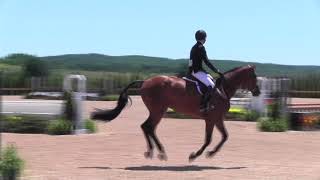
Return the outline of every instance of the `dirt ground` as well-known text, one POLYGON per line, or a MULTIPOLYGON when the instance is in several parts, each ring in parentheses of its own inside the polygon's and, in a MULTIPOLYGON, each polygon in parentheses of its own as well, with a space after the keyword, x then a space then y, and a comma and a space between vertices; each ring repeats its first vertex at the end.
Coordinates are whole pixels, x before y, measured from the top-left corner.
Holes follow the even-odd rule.
MULTIPOLYGON (((18 148, 18 152, 26 162, 22 180, 115 180, 119 179, 156 180, 160 179, 175 180, 201 179, 207 180, 216 179, 271 180, 320 180, 320 131, 301 132, 293 131, 282 133, 269 133, 257 131, 255 123, 247 122, 237 122, 225 121, 229 134, 229 139, 219 153, 211 159, 206 159, 205 154, 190 164, 188 158, 189 154, 197 149, 202 145, 204 137, 204 122, 200 120, 187 119, 183 120, 164 118, 159 126, 157 133, 167 152, 168 161, 160 161, 155 152, 153 160, 145 159, 143 154, 146 149, 146 143, 139 125, 147 118, 148 113, 140 98, 134 97, 132 106, 124 110, 117 119, 109 123, 98 122, 99 132, 95 134, 58 136, 23 134, 10 134, 6 133, 2 135, 3 144, 15 144, 18 148)), ((112 108, 116 102, 86 102, 86 115, 95 108, 112 108)), ((211 150, 220 138, 220 134, 215 130, 212 144, 207 148, 211 150)), ((4 99, 8 100, 14 97, 4 99)))

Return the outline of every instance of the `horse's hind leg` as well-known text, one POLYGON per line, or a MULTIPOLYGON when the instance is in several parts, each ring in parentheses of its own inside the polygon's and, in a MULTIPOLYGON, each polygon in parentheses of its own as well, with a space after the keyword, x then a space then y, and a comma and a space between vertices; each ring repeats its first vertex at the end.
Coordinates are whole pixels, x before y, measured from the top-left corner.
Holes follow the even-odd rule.
POLYGON ((156 131, 153 131, 150 136, 151 136, 155 143, 160 153, 159 152, 158 158, 161 160, 167 160, 167 156, 166 154, 163 146, 159 140, 155 132, 156 131))
POLYGON ((147 150, 144 154, 146 158, 150 158, 151 159, 153 155, 153 146, 152 144, 150 135, 152 131, 151 132, 152 127, 150 117, 141 125, 141 129, 142 128, 147 144, 147 150))
POLYGON ((164 113, 166 112, 167 108, 168 107, 158 108, 154 108, 154 106, 147 106, 150 112, 150 114, 148 118, 141 126, 141 127, 143 131, 147 142, 148 148, 147 152, 145 152, 145 157, 148 158, 152 158, 153 152, 153 145, 151 140, 153 140, 156 146, 160 153, 158 157, 162 160, 166 160, 167 158, 165 151, 163 146, 159 140, 155 132, 157 126, 161 120, 164 113))
POLYGON ((155 131, 157 126, 161 120, 164 113, 166 112, 167 108, 162 108, 161 110, 155 111, 150 111, 150 117, 152 121, 151 125, 153 126, 150 129, 150 136, 153 140, 156 146, 160 153, 158 156, 159 159, 162 160, 166 160, 167 158, 164 148, 162 144, 159 140, 157 136, 155 131))

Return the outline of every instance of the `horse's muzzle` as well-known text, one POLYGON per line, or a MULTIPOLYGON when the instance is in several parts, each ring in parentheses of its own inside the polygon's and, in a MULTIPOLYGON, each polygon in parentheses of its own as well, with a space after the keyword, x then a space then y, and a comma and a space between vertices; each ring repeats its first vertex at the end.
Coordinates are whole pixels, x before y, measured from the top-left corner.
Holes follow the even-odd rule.
POLYGON ((255 86, 255 88, 251 90, 252 95, 255 96, 259 96, 260 94, 260 90, 258 86, 255 86))

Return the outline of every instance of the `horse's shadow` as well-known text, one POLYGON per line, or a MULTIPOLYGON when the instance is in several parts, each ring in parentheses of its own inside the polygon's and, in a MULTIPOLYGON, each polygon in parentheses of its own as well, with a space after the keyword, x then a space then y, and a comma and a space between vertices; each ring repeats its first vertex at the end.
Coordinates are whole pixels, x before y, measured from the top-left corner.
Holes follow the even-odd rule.
POLYGON ((247 167, 227 167, 229 168, 210 166, 203 166, 193 165, 189 165, 187 166, 144 166, 128 167, 124 168, 124 170, 137 171, 196 171, 213 170, 225 170, 230 169, 228 170, 237 169, 242 169, 247 167))
MULTIPOLYGON (((118 168, 121 169, 131 171, 196 171, 213 170, 234 170, 248 168, 246 167, 229 167, 225 168, 223 167, 207 166, 189 165, 187 166, 131 166, 133 167, 118 168)), ((108 169, 113 169, 109 167, 80 167, 80 168, 99 169, 103 169, 107 170, 108 169)))
POLYGON ((113 168, 107 167, 100 167, 96 166, 92 167, 86 167, 88 166, 84 167, 79 167, 77 168, 86 169, 97 169, 108 170, 113 168))

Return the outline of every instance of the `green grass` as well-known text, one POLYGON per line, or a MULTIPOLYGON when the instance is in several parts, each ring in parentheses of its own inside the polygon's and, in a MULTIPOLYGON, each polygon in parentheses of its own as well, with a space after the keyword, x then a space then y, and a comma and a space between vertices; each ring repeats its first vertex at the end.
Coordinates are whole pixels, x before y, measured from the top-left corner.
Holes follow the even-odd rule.
MULTIPOLYGON (((226 118, 229 120, 248 121, 255 121, 259 118, 259 114, 257 112, 248 110, 244 108, 236 107, 232 107, 234 108, 230 108, 228 114, 227 112, 226 118)), ((192 119, 195 117, 191 117, 191 116, 176 112, 176 111, 170 108, 169 107, 165 115, 165 116, 170 118, 185 119, 192 119)))
POLYGON ((231 107, 226 115, 226 118, 236 120, 245 120, 246 118, 246 116, 248 112, 246 109, 239 107, 231 107))
POLYGON ((188 119, 192 118, 191 116, 180 113, 177 112, 170 108, 169 107, 165 115, 165 116, 169 118, 184 119, 188 119))
MULTIPOLYGON (((48 78, 48 85, 53 88, 61 88, 61 83, 65 75, 70 74, 84 74, 87 78, 87 85, 88 89, 101 90, 103 80, 111 80, 113 84, 104 89, 102 93, 116 93, 119 88, 121 89, 130 82, 137 79, 145 79, 155 74, 174 75, 187 72, 187 59, 173 59, 131 55, 133 56, 110 56, 99 54, 71 54, 65 55, 45 57, 39 57, 42 61, 47 61, 49 65, 51 74, 48 78)), ((284 76, 292 78, 291 85, 291 90, 302 91, 320 91, 320 83, 314 83, 320 81, 320 70, 319 66, 296 66, 245 62, 230 60, 215 60, 214 63, 222 71, 226 71, 236 67, 249 64, 256 65, 256 72, 258 76, 266 76, 270 77, 275 76, 284 76)), ((29 80, 24 78, 22 71, 22 66, 29 55, 23 54, 4 57, 0 60, 0 71, 4 71, 5 77, 3 83, 5 87, 10 87, 14 88, 21 87, 28 87, 30 84, 29 80)), ((320 97, 319 93, 312 93, 308 92, 304 93, 295 93, 290 94, 299 97, 320 97)))
POLYGON ((23 68, 21 66, 17 65, 12 65, 1 63, 0 64, 0 71, 11 72, 19 71, 23 68))
POLYGON ((2 120, 2 125, 0 128, 1 132, 20 133, 34 133, 32 134, 39 133, 45 133, 48 124, 48 120, 45 120, 45 119, 33 116, 28 116, 24 115, 26 116, 4 116, 2 120))
POLYGON ((104 96, 100 99, 103 101, 117 101, 119 97, 119 95, 107 95, 105 96, 104 96))
POLYGON ((231 107, 228 112, 226 116, 229 119, 233 120, 248 121, 257 121, 257 120, 260 116, 258 112, 250 110, 240 107, 231 107))
MULTIPOLYGON (((3 116, 0 128, 0 132, 19 133, 41 134, 60 135, 64 135, 71 134, 72 130, 72 125, 71 121, 63 119, 51 120, 41 118, 33 116, 3 116)), ((86 119, 85 122, 85 128, 88 129, 88 133, 93 133, 97 132, 97 127, 96 122, 90 119, 86 119)))

